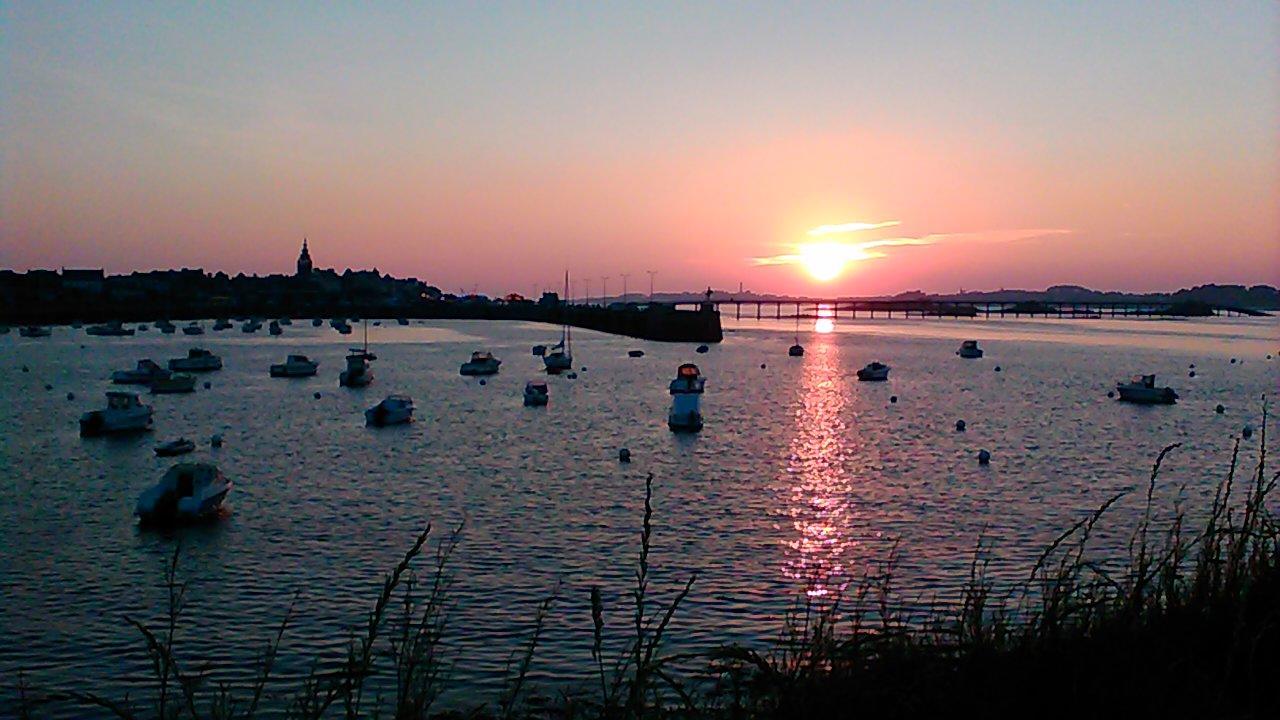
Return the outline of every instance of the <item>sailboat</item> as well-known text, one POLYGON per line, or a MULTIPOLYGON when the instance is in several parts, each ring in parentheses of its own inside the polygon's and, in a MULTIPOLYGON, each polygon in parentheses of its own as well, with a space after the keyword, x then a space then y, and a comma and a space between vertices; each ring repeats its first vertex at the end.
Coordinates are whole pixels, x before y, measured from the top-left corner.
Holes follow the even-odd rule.
POLYGON ((369 362, 378 358, 368 351, 367 328, 367 319, 364 324, 364 339, 363 348, 351 348, 350 353, 346 358, 346 369, 340 373, 339 382, 340 386, 351 387, 365 387, 373 381, 373 374, 370 369, 369 362))
MULTIPOLYGON (((562 317, 562 335, 560 341, 543 354, 544 367, 549 374, 558 374, 573 367, 571 328, 568 323, 562 317)), ((568 312, 568 293, 569 281, 567 270, 565 276, 565 305, 564 312, 568 312)))
POLYGON ((799 342, 798 332, 799 326, 799 312, 797 308, 796 319, 795 317, 796 325, 795 343, 790 347, 788 351, 789 356, 794 357, 800 357, 804 355, 804 348, 799 342))

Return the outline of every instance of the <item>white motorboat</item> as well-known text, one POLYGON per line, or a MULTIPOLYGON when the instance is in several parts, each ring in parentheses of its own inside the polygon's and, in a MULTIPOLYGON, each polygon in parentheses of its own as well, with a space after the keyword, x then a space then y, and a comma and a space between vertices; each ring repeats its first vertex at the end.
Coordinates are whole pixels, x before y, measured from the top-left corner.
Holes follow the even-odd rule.
POLYGON ((87 412, 79 420, 81 436, 94 436, 106 434, 149 430, 152 425, 153 409, 141 403, 137 394, 128 392, 110 391, 106 393, 107 405, 104 409, 87 412))
POLYGON ((204 328, 197 322, 193 322, 182 328, 183 333, 190 336, 199 335, 203 335, 205 332, 204 328))
POLYGON ((220 357, 207 350, 200 348, 191 348, 186 358, 177 358, 168 360, 168 367, 171 371, 194 372, 202 372, 215 371, 222 368, 222 362, 220 357))
POLYGON ((131 328, 125 328, 120 321, 112 321, 107 323, 88 326, 85 330, 86 334, 93 336, 133 336, 136 331, 131 328))
POLYGON ((523 404, 528 407, 541 406, 546 406, 549 401, 549 390, 546 382, 540 381, 530 381, 526 383, 523 394, 523 404))
POLYGON ((270 365, 269 372, 271 377, 307 377, 316 375, 319 362, 310 360, 306 355, 288 355, 284 363, 270 365))
POLYGON ((414 409, 413 399, 405 395, 389 395, 377 405, 365 410, 366 424, 370 426, 380 427, 411 422, 414 409))
POLYGON ((167 377, 154 379, 150 385, 151 393, 156 394, 174 394, 194 392, 196 380, 194 375, 183 373, 176 373, 167 377))
POLYGON ((501 361, 497 359, 490 353, 486 351, 477 351, 472 353, 471 358, 468 362, 463 363, 460 368, 460 374, 464 376, 473 376, 492 375, 498 373, 501 361))
POLYGON ((157 379, 169 377, 170 372, 150 359, 142 359, 137 362, 135 369, 118 371, 112 373, 112 382, 116 384, 138 384, 147 385, 157 379))
POLYGON ((154 453, 159 457, 171 457, 186 454, 194 451, 195 447, 195 443, 185 438, 179 438, 179 439, 159 444, 154 449, 154 453))
POLYGON ((269 331, 270 335, 274 336, 278 336, 283 334, 283 330, 279 322, 275 320, 272 320, 269 325, 269 331))
POLYGON ((956 352, 959 357, 967 359, 978 359, 983 357, 984 351, 978 347, 977 341, 971 340, 965 340, 956 352))
POLYGON ((38 326, 26 326, 19 328, 19 335, 22 337, 34 338, 47 337, 51 336, 52 332, 49 328, 38 326))
POLYGON ((1143 404, 1174 404, 1179 396, 1171 387, 1155 387, 1155 374, 1148 375, 1136 376, 1128 383, 1117 383, 1117 392, 1121 401, 1143 404))
POLYGON ((877 361, 869 364, 857 372, 857 379, 860 381, 886 381, 888 378, 890 367, 877 361))
POLYGON ((669 388, 672 400, 668 421, 669 428, 673 431, 682 432, 697 432, 703 428, 703 417, 699 408, 704 389, 705 379, 701 377, 699 369, 695 364, 687 363, 681 365, 678 369, 677 377, 671 381, 669 388))
POLYGON ((204 463, 180 463, 170 468, 158 483, 140 494, 134 512, 144 524, 165 524, 195 521, 216 515, 233 485, 220 471, 216 465, 204 463))

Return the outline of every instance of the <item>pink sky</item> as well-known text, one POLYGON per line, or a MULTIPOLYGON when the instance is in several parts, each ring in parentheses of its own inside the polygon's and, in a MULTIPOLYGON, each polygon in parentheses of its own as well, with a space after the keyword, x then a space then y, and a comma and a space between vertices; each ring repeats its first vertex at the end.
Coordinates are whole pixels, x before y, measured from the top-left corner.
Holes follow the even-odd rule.
POLYGON ((134 9, 164 16, 142 24, 126 13, 6 9, 5 118, 0 267, 104 267, 111 272, 182 266, 250 273, 289 272, 304 233, 319 267, 371 268, 456 288, 529 292, 556 282, 565 270, 618 293, 626 271, 632 290, 647 289, 646 270, 657 270, 659 289, 716 288, 833 295, 1081 284, 1102 288, 1163 290, 1207 282, 1280 284, 1280 79, 1275 5, 1171 9, 1149 24, 1140 9, 1006 9, 977 20, 912 11, 863 13, 841 6, 776 19, 767 6, 722 17, 709 10, 651 17, 638 10, 546 11, 526 19, 532 27, 453 9, 446 18, 340 17, 305 18, 249 5, 210 10, 134 9), (883 246, 883 257, 851 263, 837 279, 819 284, 798 265, 760 265, 755 259, 790 254, 818 225, 892 222, 894 226, 828 238, 847 244, 887 238, 930 238, 929 244, 883 246), (718 32, 735 30, 761 47, 759 58, 718 32), (1004 36, 1001 27, 1036 27, 1037 43, 1004 36), (871 33, 854 49, 837 46, 843 32, 871 33))

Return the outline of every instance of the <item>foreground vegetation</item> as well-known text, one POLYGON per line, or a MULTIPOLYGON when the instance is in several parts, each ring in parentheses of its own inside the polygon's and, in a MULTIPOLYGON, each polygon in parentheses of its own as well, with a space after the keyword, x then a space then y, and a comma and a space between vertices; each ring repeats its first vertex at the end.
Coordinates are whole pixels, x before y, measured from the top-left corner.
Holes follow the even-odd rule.
POLYGON ((1054 539, 1018 588, 998 594, 986 574, 987 546, 977 543, 961 605, 914 623, 895 612, 894 558, 839 598, 795 608, 778 643, 763 650, 730 645, 708 655, 677 655, 664 650, 668 627, 696 581, 691 576, 654 601, 649 568, 652 476, 647 483, 631 606, 605 609, 598 587, 590 593, 594 675, 549 698, 527 683, 552 598, 533 610, 527 644, 512 653, 504 692, 467 710, 438 711, 436 704, 444 685, 448 560, 460 537, 456 531, 431 546, 425 529, 387 577, 373 607, 348 644, 345 657, 320 659, 300 685, 272 677, 279 649, 293 619, 289 611, 261 653, 255 682, 233 687, 218 682, 182 656, 174 641, 183 620, 185 586, 177 576, 177 552, 167 568, 168 622, 152 628, 131 619, 151 659, 154 679, 148 699, 114 699, 86 689, 33 688, 18 678, 19 716, 36 717, 55 710, 124 718, 382 717, 571 718, 777 718, 864 715, 879 718, 981 716, 1254 718, 1280 715, 1280 529, 1268 507, 1280 475, 1267 472, 1265 408, 1258 465, 1253 473, 1238 472, 1239 442, 1202 525, 1190 530, 1181 511, 1158 531, 1153 525, 1153 498, 1167 447, 1156 458, 1145 492, 1145 511, 1123 564, 1096 563, 1087 552, 1092 532, 1124 493, 1115 496, 1054 539), (627 612, 631 629, 622 653, 604 631, 605 612, 627 612))

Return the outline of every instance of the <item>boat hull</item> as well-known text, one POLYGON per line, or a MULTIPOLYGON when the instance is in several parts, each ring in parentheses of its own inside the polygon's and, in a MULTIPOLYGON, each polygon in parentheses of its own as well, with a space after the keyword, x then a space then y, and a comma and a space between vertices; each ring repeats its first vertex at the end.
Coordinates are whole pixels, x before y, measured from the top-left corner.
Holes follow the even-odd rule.
POLYGON ((79 423, 81 437, 93 437, 111 434, 123 434, 149 431, 152 426, 152 417, 150 413, 124 416, 114 415, 109 416, 102 411, 93 411, 81 417, 79 423))
POLYGON ((315 376, 318 371, 318 366, 308 367, 290 367, 279 365, 272 365, 269 371, 270 377, 283 378, 298 378, 315 376))
POLYGON ((413 421, 413 410, 386 410, 379 406, 365 411, 366 421, 367 425, 373 427, 384 427, 393 425, 406 424, 413 421))
POLYGON ((1136 404, 1161 405, 1171 405, 1176 403, 1178 396, 1171 388, 1133 388, 1118 386, 1117 390, 1120 401, 1136 404))

